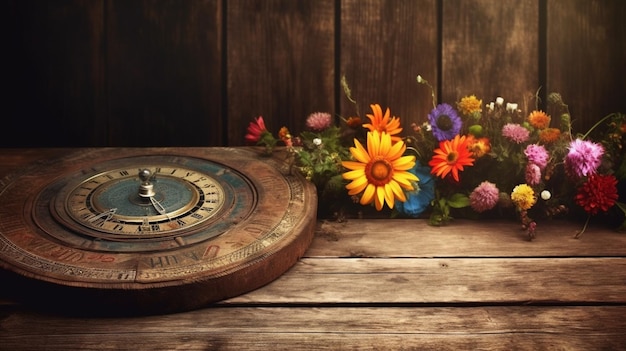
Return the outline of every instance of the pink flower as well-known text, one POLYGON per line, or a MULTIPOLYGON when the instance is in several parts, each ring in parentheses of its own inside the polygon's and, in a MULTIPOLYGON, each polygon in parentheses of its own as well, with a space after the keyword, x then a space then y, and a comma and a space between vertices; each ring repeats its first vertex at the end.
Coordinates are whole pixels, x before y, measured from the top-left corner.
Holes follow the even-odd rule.
POLYGON ((318 132, 320 132, 330 127, 332 122, 332 118, 329 113, 321 112, 316 112, 309 115, 306 121, 306 126, 312 130, 318 132))
POLYGON ((530 134, 528 130, 521 125, 512 123, 507 123, 509 124, 504 125, 502 129, 502 135, 505 137, 518 144, 525 142, 529 139, 530 134))
POLYGON ((247 133, 245 136, 245 140, 251 143, 258 143, 260 140, 263 133, 268 131, 267 130, 262 116, 259 116, 256 120, 250 123, 247 129, 247 133))
POLYGON ((537 164, 533 163, 528 163, 526 167, 525 176, 526 183, 530 185, 536 185, 540 183, 541 179, 541 172, 540 168, 537 164))
POLYGON ((524 152, 528 159, 529 163, 536 164, 542 171, 546 167, 549 159, 549 155, 547 151, 544 146, 535 144, 529 144, 526 148, 524 152))
POLYGON ((579 139, 575 139, 570 144, 568 153, 565 158, 565 168, 568 173, 577 177, 582 177, 594 174, 601 163, 601 159, 604 152, 602 145, 589 141, 579 139))
POLYGON ((470 202, 470 206, 477 212, 483 212, 494 208, 497 203, 499 199, 499 191, 495 184, 485 181, 478 186, 472 192, 469 197, 470 202))

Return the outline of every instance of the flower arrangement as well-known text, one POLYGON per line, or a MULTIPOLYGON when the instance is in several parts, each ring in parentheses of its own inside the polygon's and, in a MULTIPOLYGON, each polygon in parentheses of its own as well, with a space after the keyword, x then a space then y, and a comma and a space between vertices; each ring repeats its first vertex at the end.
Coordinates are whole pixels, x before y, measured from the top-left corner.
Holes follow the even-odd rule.
POLYGON ((626 115, 614 113, 603 118, 584 134, 575 134, 571 129, 571 118, 567 106, 558 94, 550 93, 546 110, 558 116, 558 120, 536 106, 528 109, 526 100, 522 109, 516 102, 506 102, 501 96, 486 104, 474 95, 465 96, 453 104, 437 103, 433 87, 422 76, 417 76, 417 83, 429 87, 433 100, 433 107, 426 122, 420 125, 413 123, 409 132, 404 132, 400 119, 377 104, 371 104, 366 122, 358 115, 358 107, 344 78, 342 83, 346 96, 355 106, 356 116, 335 119, 327 112, 315 112, 308 116, 306 122, 307 130, 293 137, 287 127, 282 127, 275 138, 268 130, 262 116, 250 123, 245 139, 249 142, 264 146, 265 153, 271 153, 279 142, 285 145, 294 167, 317 186, 322 215, 344 216, 348 208, 369 208, 379 213, 389 210, 389 215, 416 218, 428 218, 430 225, 446 225, 456 217, 475 218, 506 217, 517 218, 530 239, 535 237, 538 219, 584 213, 588 218, 578 236, 584 232, 592 216, 609 213, 623 217, 626 207, 619 199, 618 185, 626 179, 626 164, 623 135, 626 131, 626 115))

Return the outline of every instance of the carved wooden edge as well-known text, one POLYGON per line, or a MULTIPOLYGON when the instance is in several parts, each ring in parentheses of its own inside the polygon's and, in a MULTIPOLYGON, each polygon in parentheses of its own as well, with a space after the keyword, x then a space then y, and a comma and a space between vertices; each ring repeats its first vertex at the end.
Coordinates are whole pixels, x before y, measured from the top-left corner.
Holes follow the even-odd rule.
MULTIPOLYGON (((267 160, 277 164, 288 177, 295 177, 293 181, 302 184, 304 216, 296 219, 290 235, 286 235, 283 241, 239 267, 230 267, 221 274, 204 277, 183 284, 160 286, 148 283, 145 288, 98 288, 61 284, 40 279, 35 279, 27 274, 21 274, 14 269, 1 271, 2 277, 11 295, 38 308, 69 314, 133 315, 178 312, 202 307, 221 300, 239 295, 259 288, 278 278, 302 257, 312 241, 316 225, 317 194, 314 185, 306 181, 300 174, 288 172, 289 167, 284 165, 284 161, 275 157, 267 160)), ((47 159, 26 166, 4 177, 8 181, 2 184, 2 190, 15 179, 35 168, 55 163, 47 159)), ((66 161, 78 157, 94 149, 84 149, 62 158, 66 161)), ((242 151, 258 153, 256 149, 240 148, 242 151)))

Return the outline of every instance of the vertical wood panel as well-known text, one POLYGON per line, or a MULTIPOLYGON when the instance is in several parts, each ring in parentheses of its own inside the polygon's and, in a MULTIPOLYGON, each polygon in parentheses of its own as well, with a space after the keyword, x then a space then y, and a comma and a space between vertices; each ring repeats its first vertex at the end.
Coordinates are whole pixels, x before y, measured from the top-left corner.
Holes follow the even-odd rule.
POLYGON ((474 94, 485 103, 492 101, 498 96, 502 96, 507 101, 522 103, 525 95, 534 94, 539 87, 539 25, 538 0, 507 1, 493 0, 443 0, 442 29, 442 71, 441 102, 453 103, 464 96, 474 94))
POLYGON ((269 129, 276 134, 281 126, 287 126, 295 135, 304 130, 306 117, 312 112, 321 111, 334 113, 334 0, 239 0, 226 2, 227 10, 227 70, 228 132, 230 145, 243 145, 247 125, 256 117, 262 114, 269 129))
MULTIPOLYGON (((416 82, 416 78, 419 73, 433 84, 437 84, 437 63, 438 55, 436 5, 436 0, 403 0, 375 1, 345 0, 341 3, 341 57, 340 64, 341 74, 346 76, 354 99, 358 101, 358 110, 362 118, 371 111, 369 104, 378 103, 383 109, 389 107, 393 115, 400 117, 401 122, 405 130, 412 122, 419 123, 425 121, 432 106, 430 91, 416 82)), ((353 104, 347 100, 343 92, 340 96, 341 114, 345 117, 353 116, 356 112, 353 104)))
POLYGON ((118 146, 212 146, 223 144, 222 136, 221 85, 221 13, 219 0, 171 1, 144 0, 110 0, 107 7, 108 19, 108 88, 110 123, 110 144, 118 146))
POLYGON ((598 120, 612 112, 626 112, 626 27, 624 23, 626 16, 626 2, 619 0, 547 0, 547 84, 549 91, 560 92, 571 113, 573 129, 578 132, 585 132, 598 120))
POLYGON ((3 1, 2 16, 3 67, 2 82, 4 87, 2 97, 3 135, 0 139, 0 146, 80 146, 101 145, 105 142, 106 132, 104 121, 104 67, 102 46, 103 42, 103 2, 70 0, 54 1, 3 1))
POLYGON ((626 15, 626 2, 619 0, 533 0, 511 1, 487 0, 194 0, 184 1, 130 0, 5 0, 2 5, 2 38, 7 48, 3 54, 3 136, 0 146, 187 146, 242 145, 247 123, 262 114, 273 131, 286 124, 295 134, 303 130, 306 115, 317 110, 351 116, 355 109, 342 94, 335 76, 346 74, 362 115, 368 112, 370 103, 379 103, 401 117, 404 127, 424 121, 431 107, 429 91, 414 81, 419 73, 441 90, 440 101, 453 102, 466 94, 475 94, 486 103, 499 95, 515 101, 535 92, 543 82, 542 64, 547 72, 545 92, 558 91, 571 109, 575 131, 584 131, 605 114, 617 111, 626 112, 626 27, 621 24, 626 15), (545 4, 547 28, 539 28, 539 12, 545 4), (544 36, 546 53, 540 52, 540 41, 544 36), (224 23, 222 4, 226 6, 228 21, 224 23), (228 47, 221 47, 224 34, 228 47))

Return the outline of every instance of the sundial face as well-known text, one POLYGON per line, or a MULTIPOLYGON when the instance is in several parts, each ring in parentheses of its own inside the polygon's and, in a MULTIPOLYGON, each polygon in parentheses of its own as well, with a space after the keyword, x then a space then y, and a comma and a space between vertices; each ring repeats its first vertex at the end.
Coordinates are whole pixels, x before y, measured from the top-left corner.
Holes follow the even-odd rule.
POLYGON ((290 172, 289 165, 278 158, 267 158, 248 148, 115 149, 105 148, 75 151, 59 159, 32 165, 19 174, 9 177, 0 190, 0 263, 2 267, 52 290, 59 290, 71 305, 89 309, 93 298, 97 298, 99 309, 127 314, 171 312, 195 308, 258 288, 281 275, 304 253, 313 235, 317 202, 313 186, 297 174, 290 172))

